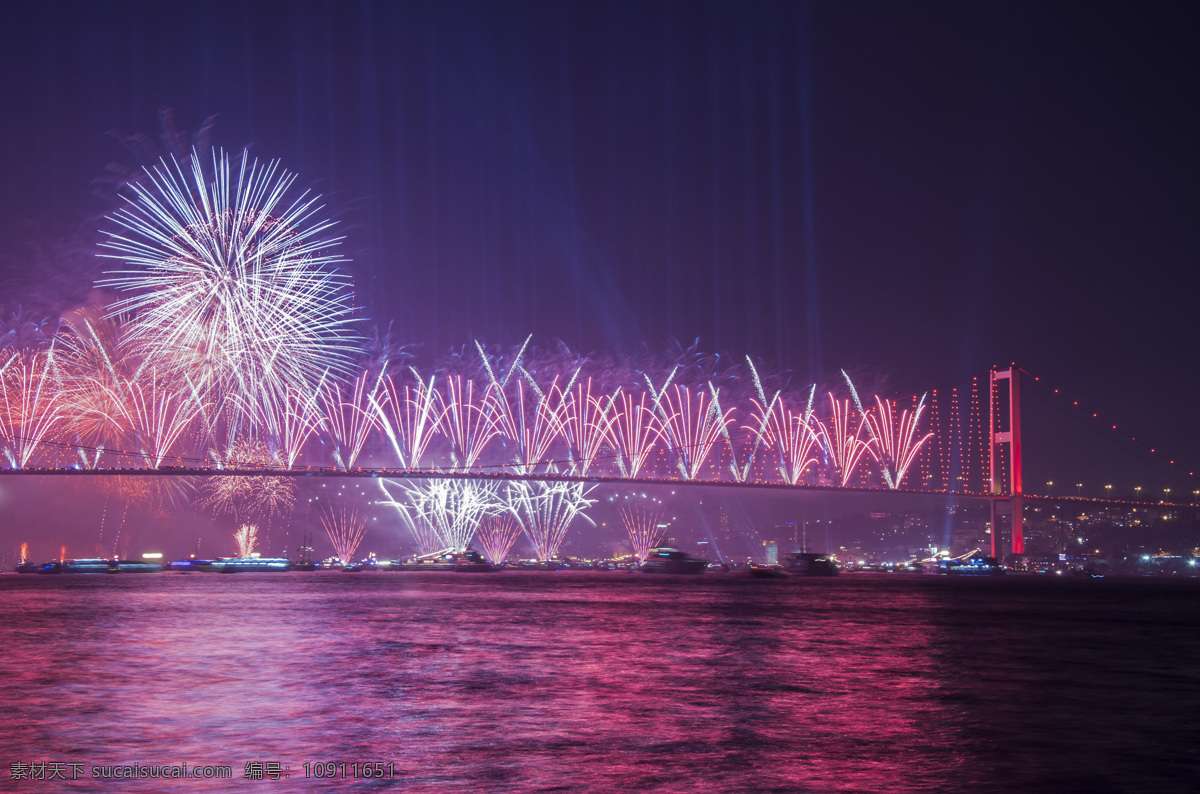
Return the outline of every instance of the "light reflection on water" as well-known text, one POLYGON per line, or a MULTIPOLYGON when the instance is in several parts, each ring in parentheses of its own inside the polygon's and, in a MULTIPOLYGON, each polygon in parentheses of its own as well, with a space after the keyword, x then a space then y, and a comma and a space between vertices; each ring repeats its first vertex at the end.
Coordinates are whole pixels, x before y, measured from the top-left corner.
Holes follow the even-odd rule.
POLYGON ((5 627, 0 663, 0 777, 7 785, 14 760, 103 764, 229 764, 234 781, 79 781, 74 790, 244 790, 246 761, 278 761, 292 768, 287 790, 475 787, 481 789, 936 791, 951 789, 1180 790, 1200 759, 1193 742, 1200 679, 1195 586, 1152 582, 910 579, 867 575, 772 582, 715 575, 658 578, 619 573, 504 573, 492 575, 311 573, 0 577, 0 611, 5 627), (305 761, 393 762, 394 781, 303 780, 305 761))

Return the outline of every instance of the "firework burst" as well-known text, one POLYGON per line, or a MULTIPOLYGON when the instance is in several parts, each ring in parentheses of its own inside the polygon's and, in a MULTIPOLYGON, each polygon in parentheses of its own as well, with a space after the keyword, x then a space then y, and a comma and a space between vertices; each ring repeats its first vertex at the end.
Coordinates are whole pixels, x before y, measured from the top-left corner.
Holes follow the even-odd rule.
POLYGON ((642 505, 622 505, 619 509, 622 522, 629 536, 634 553, 640 562, 644 562, 648 555, 649 550, 657 546, 667 526, 661 524, 662 512, 661 508, 653 508, 642 505))
POLYGON ((830 466, 832 479, 839 486, 849 485, 851 478, 863 455, 869 452, 874 454, 875 439, 865 440, 862 437, 868 423, 860 418, 856 424, 853 420, 850 399, 839 401, 829 392, 831 416, 828 424, 813 418, 817 434, 821 441, 830 466))
POLYGON ((0 429, 4 442, 4 453, 13 469, 26 466, 42 441, 52 428, 63 419, 62 394, 58 384, 53 345, 47 352, 37 351, 27 355, 14 351, 0 365, 0 429))
POLYGON ((508 509, 521 524, 539 559, 547 560, 555 558, 573 519, 580 515, 589 522, 594 524, 584 511, 596 501, 587 497, 594 487, 586 487, 581 483, 529 481, 510 482, 505 494, 505 501, 508 509))
POLYGON ((353 556, 366 532, 367 516, 343 504, 336 507, 322 503, 320 519, 339 560, 346 564, 351 563, 353 556))
POLYGON ((602 446, 611 433, 615 417, 612 400, 606 406, 601 399, 592 395, 592 383, 590 378, 584 383, 578 383, 573 391, 568 391, 562 414, 561 430, 568 445, 572 473, 585 476, 596 461, 602 446))
POLYGON ((263 166, 244 152, 236 170, 225 152, 213 151, 212 177, 206 175, 195 152, 190 160, 190 175, 175 158, 146 171, 146 183, 131 183, 127 206, 110 217, 118 228, 106 231, 105 257, 122 261, 126 269, 109 271, 99 284, 129 294, 109 307, 109 315, 129 314, 131 339, 146 347, 153 360, 171 364, 208 389, 235 394, 284 393, 289 389, 308 391, 329 371, 341 376, 350 372, 360 339, 352 330, 350 279, 335 267, 345 260, 334 251, 340 239, 325 236, 334 223, 316 219, 319 197, 306 193, 288 203, 286 196, 296 179, 273 161, 263 166))
POLYGON ((348 470, 353 467, 376 423, 370 404, 381 385, 382 375, 374 380, 373 389, 366 390, 369 373, 365 371, 359 375, 348 393, 343 391, 334 381, 327 382, 319 392, 322 411, 322 427, 330 442, 335 463, 341 470, 348 470))
POLYGON ((501 564, 507 556, 513 545, 522 532, 522 525, 512 514, 488 515, 482 520, 475 536, 477 540, 482 547, 485 555, 492 563, 501 564))
POLYGON ((247 558, 252 556, 255 551, 257 543, 257 526, 252 524, 244 524, 233 535, 237 549, 237 556, 240 558, 247 558))
MULTIPOLYGON (((294 506, 297 487, 293 477, 264 475, 258 476, 211 476, 204 480, 197 506, 213 509, 214 514, 231 514, 237 521, 247 517, 269 517, 289 513, 294 506)), ((260 469, 269 470, 273 462, 263 441, 239 439, 233 443, 224 458, 226 469, 260 469)))
MULTIPOLYGON (((679 472, 687 480, 697 479, 716 441, 723 436, 732 420, 732 411, 721 412, 717 390, 709 383, 709 393, 697 388, 694 401, 688 387, 677 384, 671 387, 667 384, 654 395, 654 416, 658 419, 661 434, 669 443, 679 472)), ((653 386, 647 377, 647 382, 653 392, 653 386)))
POLYGON ((390 376, 383 376, 382 386, 369 396, 368 400, 380 427, 383 431, 402 467, 417 468, 442 419, 443 412, 437 409, 437 393, 434 388, 434 376, 430 376, 428 382, 422 381, 416 370, 410 370, 416 379, 416 388, 406 385, 402 387, 390 376))

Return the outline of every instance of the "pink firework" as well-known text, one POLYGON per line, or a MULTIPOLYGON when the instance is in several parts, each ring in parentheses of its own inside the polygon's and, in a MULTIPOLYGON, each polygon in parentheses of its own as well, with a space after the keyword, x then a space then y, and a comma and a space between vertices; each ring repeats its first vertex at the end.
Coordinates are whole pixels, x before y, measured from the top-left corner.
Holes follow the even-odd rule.
POLYGON ((141 373, 142 379, 129 382, 126 386, 127 421, 129 430, 146 465, 156 470, 182 436, 192 425, 193 421, 202 410, 202 405, 184 390, 172 388, 173 384, 160 380, 155 367, 141 373))
POLYGON ((416 370, 410 370, 416 379, 416 386, 403 385, 403 389, 391 376, 384 376, 381 388, 369 400, 376 417, 402 467, 407 468, 419 468, 428 446, 437 431, 444 411, 437 406, 438 397, 434 387, 434 375, 426 382, 422 380, 416 370))
POLYGON ((28 354, 13 352, 0 366, 0 392, 2 399, 0 406, 0 432, 5 442, 4 453, 13 469, 26 466, 45 437, 65 416, 57 380, 58 376, 53 346, 47 351, 28 354))
POLYGON ((815 386, 810 392, 808 404, 803 413, 798 413, 787 407, 785 398, 778 392, 766 406, 754 401, 757 411, 756 446, 759 441, 774 452, 781 481, 796 486, 809 467, 818 462, 813 452, 818 438, 812 428, 812 402, 815 386))
POLYGON ((617 453, 617 466, 622 477, 636 478, 656 445, 663 437, 650 407, 646 405, 647 395, 643 392, 636 403, 632 395, 618 391, 607 401, 612 420, 609 426, 607 440, 617 453))
POLYGON ((893 404, 876 396, 876 410, 864 416, 877 442, 880 461, 888 488, 898 489, 921 448, 933 437, 933 432, 917 437, 917 427, 925 406, 923 395, 913 410, 904 410, 895 418, 893 404))
POLYGON ((611 399, 605 404, 602 398, 594 396, 591 391, 591 378, 585 383, 579 383, 567 394, 562 415, 561 429, 568 446, 571 459, 572 474, 585 475, 596 462, 602 446, 611 435, 616 413, 613 409, 614 404, 611 399))
POLYGON ((369 374, 363 371, 350 387, 346 388, 332 380, 326 380, 319 392, 319 404, 321 415, 321 427, 331 446, 335 464, 340 470, 348 470, 352 468, 377 423, 376 414, 371 405, 382 385, 382 376, 373 380, 372 389, 367 389, 369 374))
POLYGON ((728 426, 732 421, 733 411, 721 412, 717 391, 710 383, 708 393, 701 389, 693 396, 687 386, 676 385, 666 386, 654 396, 654 416, 658 419, 660 430, 674 456, 676 467, 684 478, 690 480, 697 479, 714 445, 725 433, 728 426))
POLYGON ((509 483, 505 495, 506 505, 513 516, 521 523, 526 535, 539 559, 546 560, 555 558, 571 523, 578 516, 594 524, 584 511, 596 501, 586 497, 595 487, 585 487, 582 483, 517 481, 509 483))
POLYGON ((872 450, 875 444, 874 440, 863 440, 864 430, 868 430, 864 421, 855 422, 851 407, 851 400, 837 401, 830 392, 829 398, 832 417, 828 425, 815 417, 816 432, 821 441, 830 463, 834 483, 841 486, 848 485, 853 474, 863 455, 872 450))
POLYGON ((240 558, 247 558, 252 556, 255 551, 257 542, 257 526, 252 524, 243 524, 234 534, 234 538, 237 549, 237 556, 240 558))
POLYGON ((650 549, 657 546, 666 530, 666 525, 661 523, 662 513, 661 508, 652 508, 641 505, 622 505, 618 510, 629 537, 634 553, 640 562, 645 562, 650 549))
POLYGON ((500 433, 514 448, 514 470, 522 474, 531 474, 549 463, 548 456, 549 449, 560 433, 564 401, 555 379, 548 390, 543 391, 530 376, 517 379, 514 397, 510 400, 501 386, 496 382, 487 394, 493 420, 500 433))
POLYGON ((244 404, 245 413, 252 418, 257 426, 263 430, 271 457, 275 465, 289 470, 293 468, 296 460, 309 440, 316 434, 322 420, 315 393, 288 385, 281 391, 263 391, 255 401, 244 404))
POLYGON ((487 446, 499 433, 488 408, 489 404, 485 396, 478 404, 475 399, 474 381, 457 376, 451 376, 438 394, 442 431, 449 438, 452 448, 451 454, 456 468, 468 469, 473 468, 487 446))
POLYGON ((483 549, 484 554, 492 563, 501 564, 507 556, 516 540, 522 534, 522 525, 512 514, 503 514, 485 517, 480 524, 475 536, 476 540, 483 549))
POLYGON ((344 564, 351 563, 354 555, 366 532, 367 516, 343 504, 335 506, 322 503, 320 510, 320 519, 338 558, 344 564))

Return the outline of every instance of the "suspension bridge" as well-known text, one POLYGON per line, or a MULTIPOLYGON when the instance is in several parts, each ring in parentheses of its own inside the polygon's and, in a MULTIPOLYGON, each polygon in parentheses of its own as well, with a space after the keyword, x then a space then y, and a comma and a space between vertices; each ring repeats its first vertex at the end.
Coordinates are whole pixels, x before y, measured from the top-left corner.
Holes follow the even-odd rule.
MULTIPOLYGON (((514 411, 507 401, 489 398, 434 410, 433 382, 396 404, 392 423, 376 401, 378 419, 356 426, 357 454, 336 454, 337 461, 319 460, 325 442, 315 419, 305 432, 292 433, 292 453, 249 462, 230 456, 218 462, 211 458, 89 447, 44 434, 22 464, 0 470, 0 476, 375 478, 588 483, 628 487, 656 486, 699 487, 754 491, 939 496, 988 502, 993 556, 1023 552, 1025 504, 1068 501, 1078 507, 1155 505, 1162 509, 1196 509, 1200 488, 1179 488, 1172 502, 1169 487, 1160 499, 1136 485, 1132 496, 1114 495, 1110 484, 1104 498, 1050 494, 1028 493, 1023 480, 1022 389, 1037 388, 1037 379, 1013 365, 946 389, 935 389, 904 412, 896 401, 878 400, 868 409, 854 392, 854 407, 830 394, 827 416, 814 409, 812 393, 805 413, 762 398, 749 409, 722 411, 715 389, 707 402, 703 390, 676 392, 677 403, 668 413, 666 389, 623 416, 615 400, 560 393, 556 406, 543 395, 528 413, 522 394, 514 411), (398 458, 426 465, 359 465, 385 456, 390 445, 398 458), (509 452, 509 461, 483 463, 488 442, 509 452), (377 451, 362 454, 373 431, 391 440, 377 451), (424 404, 428 423, 419 417, 424 404)), ((1194 484, 1194 475, 1166 462, 1175 477, 1194 484)), ((28 441, 12 430, 8 443, 28 441)), ((329 446, 338 449, 338 434, 331 433, 329 446)))

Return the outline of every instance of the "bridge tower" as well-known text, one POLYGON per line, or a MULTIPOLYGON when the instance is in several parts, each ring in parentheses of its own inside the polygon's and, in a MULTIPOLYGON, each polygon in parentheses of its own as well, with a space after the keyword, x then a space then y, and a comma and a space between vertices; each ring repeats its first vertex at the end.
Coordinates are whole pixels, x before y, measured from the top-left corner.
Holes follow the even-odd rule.
POLYGON ((993 369, 990 374, 990 399, 989 460, 990 472, 992 556, 999 558, 1010 552, 1018 555, 1023 552, 1023 541, 1020 414, 1018 369, 1014 366, 1002 371, 993 369))

